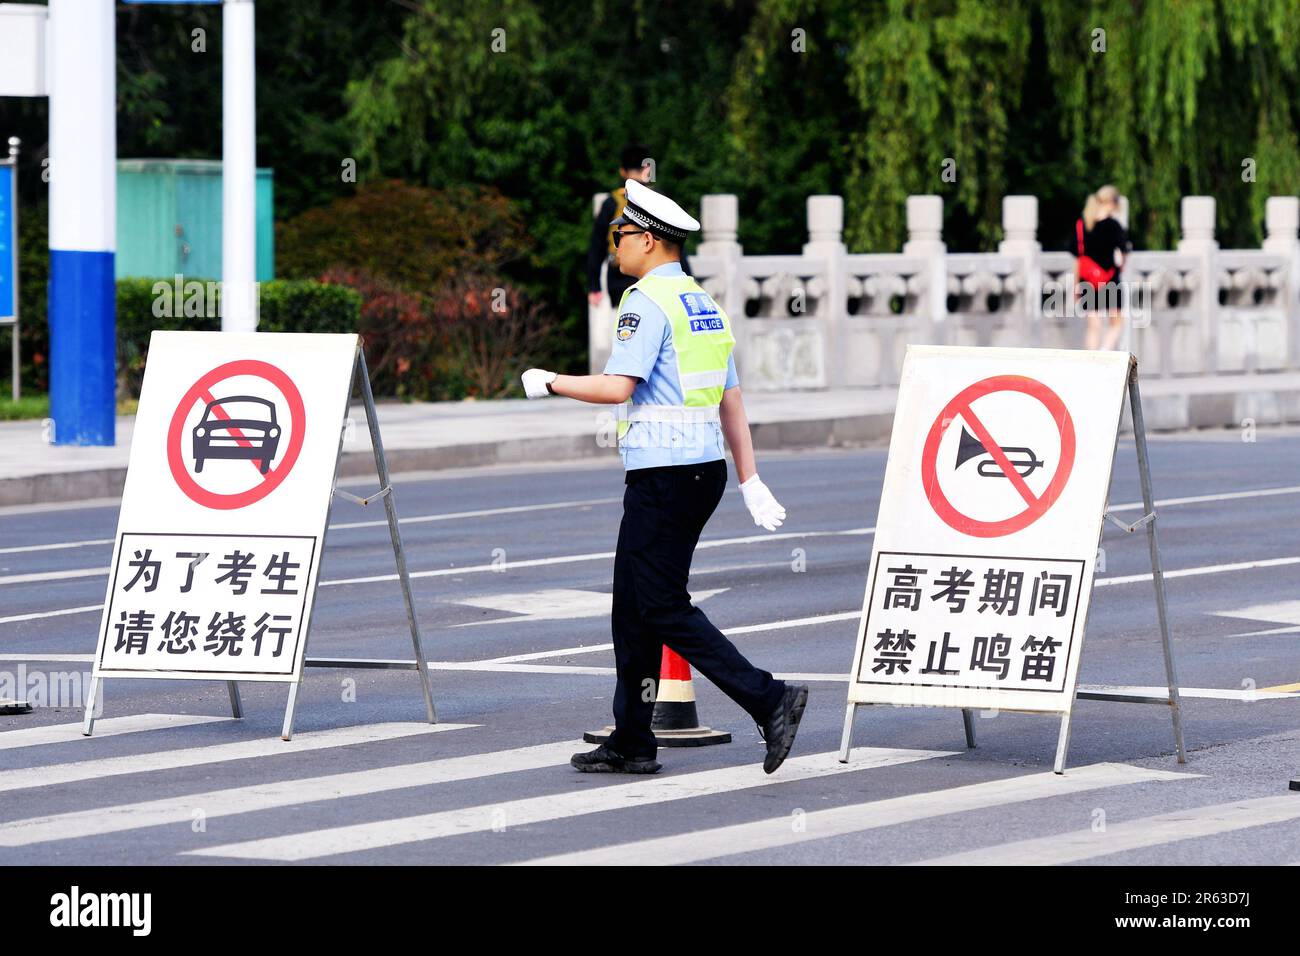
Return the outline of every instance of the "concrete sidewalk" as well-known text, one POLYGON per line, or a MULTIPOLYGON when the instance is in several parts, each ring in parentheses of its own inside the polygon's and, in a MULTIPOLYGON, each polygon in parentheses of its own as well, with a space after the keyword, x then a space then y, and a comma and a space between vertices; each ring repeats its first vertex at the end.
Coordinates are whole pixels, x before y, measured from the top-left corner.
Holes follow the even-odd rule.
MULTIPOLYGON (((560 399, 514 400, 381 404, 378 408, 381 432, 392 473, 535 461, 558 462, 618 454, 610 441, 609 409, 560 399)), ((119 417, 115 448, 52 446, 45 441, 46 429, 41 421, 0 422, 0 506, 82 500, 121 495, 135 418, 119 417)), ((1241 428, 1248 420, 1259 426, 1300 423, 1300 372, 1148 380, 1141 383, 1147 425, 1152 432, 1204 427, 1241 428)), ((837 389, 821 391, 749 392, 744 396, 758 449, 830 447, 888 441, 896 395, 894 389, 837 389)), ((343 476, 358 476, 375 473, 368 434, 360 406, 353 404, 355 425, 344 445, 343 476)))

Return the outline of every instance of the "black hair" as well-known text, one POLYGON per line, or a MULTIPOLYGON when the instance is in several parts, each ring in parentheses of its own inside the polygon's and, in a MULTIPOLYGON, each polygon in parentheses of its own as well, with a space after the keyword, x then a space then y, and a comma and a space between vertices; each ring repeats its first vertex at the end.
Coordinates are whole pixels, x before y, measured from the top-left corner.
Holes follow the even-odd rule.
POLYGON ((638 144, 628 144, 623 147, 620 154, 620 168, 633 170, 642 168, 644 162, 652 157, 650 149, 647 145, 636 143, 638 144))
POLYGON ((655 230, 651 229, 649 231, 656 239, 681 256, 684 251, 684 241, 680 239, 674 238, 655 230))

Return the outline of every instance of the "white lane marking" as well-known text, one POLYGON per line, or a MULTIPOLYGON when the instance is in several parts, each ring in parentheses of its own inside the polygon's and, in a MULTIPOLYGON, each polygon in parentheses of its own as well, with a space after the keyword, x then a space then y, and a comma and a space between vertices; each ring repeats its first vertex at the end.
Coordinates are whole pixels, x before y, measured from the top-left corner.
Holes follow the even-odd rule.
POLYGON ((430 670, 441 671, 461 671, 503 673, 606 676, 613 675, 617 672, 614 667, 565 665, 550 665, 519 663, 488 663, 476 661, 441 661, 428 663, 430 670))
POLYGON ((1289 634, 1300 633, 1300 626, 1285 626, 1281 627, 1248 632, 1244 632, 1226 635, 1227 638, 1237 638, 1261 636, 1270 636, 1282 634, 1289 634))
MULTIPOLYGON (((426 664, 431 671, 461 671, 522 674, 607 676, 616 674, 616 668, 605 666, 534 664, 507 658, 475 661, 433 661, 426 664)), ((1300 698, 1300 692, 1218 688, 1179 687, 1180 697, 1248 701, 1300 698)), ((0 662, 33 662, 90 663, 94 656, 90 654, 52 654, 31 652, 27 653, 0 653, 0 662)), ((1167 688, 1154 686, 1100 685, 1079 684, 1079 691, 1106 692, 1125 692, 1131 695, 1146 697, 1167 695, 1167 688)), ((850 677, 845 673, 783 672, 774 674, 778 679, 790 681, 847 683, 850 677)), ((377 659, 378 663, 411 664, 405 659, 377 659)), ((589 648, 575 648, 576 653, 589 648)), ((556 652, 543 652, 548 656, 556 652)))
POLYGON ((861 611, 843 612, 742 626, 727 629, 722 632, 728 635, 760 632, 783 629, 789 627, 796 627, 848 620, 857 620, 861 618, 861 611))
POLYGON ((576 789, 568 792, 407 817, 309 831, 188 851, 185 855, 288 861, 305 860, 489 830, 502 819, 510 828, 598 813, 825 777, 940 757, 953 756, 953 752, 867 748, 858 748, 851 763, 841 764, 833 751, 785 761, 780 773, 768 776, 757 763, 665 777, 651 777, 620 784, 576 789))
POLYGON ((1266 621, 1284 625, 1281 627, 1229 635, 1229 637, 1248 637, 1300 632, 1300 601, 1284 601, 1250 606, 1230 611, 1220 611, 1210 612, 1218 616, 1259 621, 1266 621))
MULTIPOLYGON (((1297 693, 1280 692, 1255 689, 1179 687, 1179 697, 1253 702, 1258 700, 1285 699, 1300 697, 1297 693)), ((1151 697, 1168 697, 1168 688, 1163 686, 1093 685, 1080 683, 1077 690, 1098 693, 1112 693, 1116 691, 1134 696, 1151 697)))
MULTIPOLYGON (((1300 493, 1300 486, 1285 486, 1272 488, 1162 499, 1155 499, 1156 508, 1225 501, 1294 494, 1300 493)), ((1138 501, 1108 507, 1108 511, 1117 511, 1140 510, 1145 508, 1144 502, 1138 501)))
POLYGON ((288 742, 278 738, 265 738, 104 758, 9 771, 0 776, 0 792, 10 791, 132 774, 197 766, 222 762, 320 750, 468 728, 479 725, 414 723, 407 721, 375 724, 298 733, 288 742))
MULTIPOLYGON (((723 634, 729 636, 740 634, 754 633, 834 622, 860 619, 861 611, 850 611, 837 613, 763 623, 722 629, 723 634)), ((555 657, 563 657, 578 654, 613 650, 613 643, 604 643, 515 655, 488 659, 480 663, 509 663, 540 660, 555 657)))
MULTIPOLYGON (((100 719, 95 724, 95 736, 100 737, 188 726, 221 721, 232 721, 232 717, 196 715, 144 714, 100 719)), ((18 729, 0 732, 0 750, 86 740, 81 734, 82 722, 77 722, 18 729)))
MULTIPOLYGON (((399 518, 399 524, 415 524, 531 512, 616 503, 623 501, 620 497, 612 497, 474 510, 449 513, 437 513, 399 518)), ((9 554, 60 550, 114 544, 114 538, 94 539, 0 548, 0 554, 9 554)), ((328 529, 332 531, 380 527, 387 527, 388 523, 386 519, 331 524, 328 529)))
MULTIPOLYGON (((453 576, 472 573, 500 572, 524 568, 551 566, 598 560, 612 560, 615 556, 615 551, 606 551, 512 561, 507 561, 504 565, 492 563, 409 572, 411 579, 453 576)), ((696 551, 738 545, 804 538, 860 535, 874 533, 874 527, 844 530, 773 533, 699 541, 696 551)), ((322 587, 386 582, 399 580, 394 573, 319 582, 322 587)))
POLYGON ((39 583, 99 576, 106 577, 110 570, 107 566, 97 568, 82 568, 57 571, 46 571, 12 575, 0 576, 0 586, 30 583, 39 583))
MULTIPOLYGON (((1300 555, 1246 562, 1166 570, 1164 576, 1169 579, 1293 565, 1300 563, 1300 555)), ((592 560, 599 558, 613 559, 614 551, 512 562, 508 569, 544 566, 592 560)), ((499 571, 500 565, 487 564, 416 572, 410 574, 411 579, 499 571)), ((1098 578, 1094 580, 1094 587, 1122 585, 1145 582, 1152 579, 1151 572, 1132 575, 1098 578)), ((321 582, 321 587, 393 581, 398 577, 392 574, 321 582)), ((27 620, 100 610, 102 606, 88 607, 22 614, 22 620, 27 620)), ((771 540, 779 535, 772 535, 765 538, 725 539, 709 543, 709 546, 723 546, 755 540, 771 540)), ((95 574, 107 574, 107 569, 84 569, 72 572, 58 572, 60 576, 83 577, 95 574)), ((0 584, 14 583, 20 578, 26 581, 46 580, 47 576, 39 574, 0 578, 0 584)), ((818 535, 859 533, 854 532, 813 532, 790 537, 805 537, 818 535)), ((786 626, 780 621, 756 627, 770 629, 786 626)), ((858 612, 843 612, 845 619, 858 612)))
MULTIPOLYGON (((1291 565, 1300 563, 1300 556, 1287 557, 1244 562, 1169 570, 1164 570, 1164 579, 1169 579, 1291 565)), ((1095 579, 1094 586, 1099 587, 1152 581, 1153 576, 1151 572, 1132 575, 1107 577, 1095 579)))
MULTIPOLYGON (((621 502, 621 497, 604 498, 477 510, 451 513, 439 513, 399 518, 399 524, 411 524, 595 505, 621 502)), ((1295 494, 1300 493, 1300 485, 1273 488, 1162 499, 1155 500, 1156 508, 1295 494)), ((0 549, 0 554, 58 550, 112 544, 114 539, 108 538, 15 547, 0 549)), ((329 530, 342 530, 387 526, 385 519, 333 524, 329 530)), ((1141 510, 1146 506, 1140 501, 1107 506, 1110 512, 1141 510)), ((872 533, 874 529, 864 528, 826 533, 851 535, 872 533)), ((749 540, 771 540, 772 536, 755 536, 749 540)))
POLYGON ((1074 831, 927 859, 912 865, 1060 865, 1118 853, 1300 819, 1300 802, 1294 795, 1286 794, 1181 810, 1119 823, 1108 823, 1104 832, 1074 831))
MULTIPOLYGON (((581 619, 608 615, 611 609, 612 593, 566 588, 556 588, 514 593, 491 593, 462 598, 448 599, 448 603, 508 612, 514 615, 459 623, 455 627, 478 626, 502 623, 517 624, 536 621, 581 619)), ((692 599, 696 603, 730 589, 717 588, 692 591, 692 599)))
POLYGON ((952 814, 962 813, 1123 785, 1156 781, 1191 779, 1199 775, 1147 769, 1116 763, 1103 763, 1070 770, 1066 775, 1044 772, 803 813, 796 828, 790 815, 521 861, 518 865, 666 865, 685 864, 835 837, 952 814))
MULTIPOLYGON (((621 497, 605 498, 475 510, 461 512, 421 515, 399 518, 400 524, 413 524, 506 514, 616 503, 622 501, 621 497)), ((1160 499, 1154 501, 1157 508, 1295 494, 1300 493, 1300 486, 1286 486, 1274 488, 1160 499)), ((114 539, 107 538, 14 547, 0 549, 0 554, 58 550, 112 544, 114 539)), ((386 519, 330 524, 330 530, 342 530, 387 526, 386 519)), ((1141 510, 1146 506, 1139 501, 1107 506, 1110 512, 1141 510)), ((874 529, 854 529, 843 534, 868 534, 874 529)), ((118 499, 104 499, 105 502, 116 504, 118 499)), ((78 507, 71 503, 61 510, 78 507)))
MULTIPOLYGON (((399 524, 414 524, 512 514, 617 503, 623 501, 622 496, 579 500, 474 510, 450 513, 437 513, 399 518, 399 524)), ((339 530, 378 527, 387 527, 388 523, 386 519, 334 524, 330 525, 330 531, 339 530)))
POLYGON ((201 808, 209 819, 316 802, 564 765, 583 745, 570 741, 407 764, 210 791, 201 793, 16 820, 0 824, 0 846, 14 847, 121 832, 175 823, 188 823, 195 808, 201 808))
POLYGON ((35 612, 4 617, 0 617, 0 624, 14 623, 60 616, 101 611, 104 605, 95 605, 61 609, 43 612, 35 612))
POLYGON ((36 545, 30 545, 14 547, 0 548, 0 554, 12 554, 70 549, 113 544, 114 539, 108 538, 106 539, 97 539, 36 545))
POLYGON ((566 657, 571 655, 604 651, 610 651, 614 648, 612 643, 586 645, 549 651, 533 652, 489 659, 479 662, 483 664, 498 664, 521 663, 548 659, 558 657, 566 657))
MULTIPOLYGON (((415 571, 409 573, 411 579, 443 577, 486 572, 500 573, 520 568, 540 567, 599 560, 612 560, 616 552, 607 551, 513 561, 415 571)), ((871 528, 833 531, 818 531, 775 533, 700 541, 697 550, 780 540, 859 535, 874 532, 871 528)), ((5 576, 0 576, 0 585, 29 583, 109 575, 110 568, 101 567, 5 576)), ((396 573, 323 581, 318 584, 322 587, 398 581, 396 573)))

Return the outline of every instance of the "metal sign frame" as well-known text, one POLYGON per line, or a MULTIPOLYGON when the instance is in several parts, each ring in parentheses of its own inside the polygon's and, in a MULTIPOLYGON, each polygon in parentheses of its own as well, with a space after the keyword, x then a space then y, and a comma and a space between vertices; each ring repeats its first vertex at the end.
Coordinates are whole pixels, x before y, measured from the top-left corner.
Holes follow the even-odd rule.
MULTIPOLYGON (((303 667, 374 668, 416 670, 419 674, 428 723, 437 724, 437 716, 427 662, 424 654, 391 482, 363 348, 357 344, 336 457, 330 500, 321 545, 322 553, 326 545, 336 496, 364 506, 375 500, 383 500, 415 656, 413 661, 402 661, 355 658, 308 658, 304 647, 303 667), (337 488, 344 440, 352 405, 352 387, 360 385, 380 489, 366 498, 354 495, 337 488)), ((291 740, 297 697, 303 674, 301 669, 296 679, 288 682, 289 689, 281 735, 284 741, 291 740)), ((82 732, 86 737, 93 734, 95 719, 94 708, 101 691, 101 681, 109 678, 92 675, 86 706, 82 732)), ((243 710, 237 681, 226 680, 233 718, 243 718, 243 710)), ((316 613, 315 601, 304 631, 304 646, 310 641, 311 617, 316 613)), ((202 676, 178 679, 203 680, 202 676)))
MULTIPOLYGON (((1148 449, 1138 381, 1137 362, 1131 359, 1126 385, 1130 408, 1145 514, 1129 525, 1107 511, 1102 516, 1129 534, 1145 525, 1147 536, 1165 668, 1168 696, 1160 697, 1122 686, 1093 691, 1076 688, 1073 699, 1099 700, 1116 702, 1158 704, 1170 707, 1178 764, 1186 764, 1180 695, 1172 650, 1164 579, 1156 525, 1157 521, 1149 464, 1148 449)), ((1061 714, 1054 768, 1056 774, 1064 773, 1072 723, 1073 706, 1061 714)), ((880 705, 849 700, 847 707, 838 762, 848 763, 855 718, 858 707, 880 705)), ((973 708, 961 708, 967 748, 976 747, 973 708)))

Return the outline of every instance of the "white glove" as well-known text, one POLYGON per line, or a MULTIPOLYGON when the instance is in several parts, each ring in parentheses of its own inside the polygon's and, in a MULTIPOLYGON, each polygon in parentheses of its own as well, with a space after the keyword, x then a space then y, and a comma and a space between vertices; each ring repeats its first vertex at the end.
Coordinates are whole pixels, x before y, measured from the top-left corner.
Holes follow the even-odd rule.
POLYGON ((531 399, 547 397, 550 393, 546 385, 557 378, 557 373, 535 368, 530 368, 522 373, 521 379, 527 398, 531 399))
POLYGON ((746 505, 754 519, 755 524, 763 527, 769 531, 773 531, 781 525, 787 513, 756 473, 739 485, 746 505))

